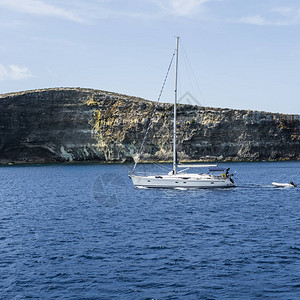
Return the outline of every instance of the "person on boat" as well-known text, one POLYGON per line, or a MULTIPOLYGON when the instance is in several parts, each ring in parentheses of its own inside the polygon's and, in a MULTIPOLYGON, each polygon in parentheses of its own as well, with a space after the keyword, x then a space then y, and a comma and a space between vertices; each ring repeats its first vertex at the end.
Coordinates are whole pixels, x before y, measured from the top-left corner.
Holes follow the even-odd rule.
POLYGON ((229 177, 229 172, 230 168, 227 168, 226 171, 226 175, 225 173, 226 177, 229 177))
POLYGON ((295 187, 297 187, 291 180, 290 184, 295 187))

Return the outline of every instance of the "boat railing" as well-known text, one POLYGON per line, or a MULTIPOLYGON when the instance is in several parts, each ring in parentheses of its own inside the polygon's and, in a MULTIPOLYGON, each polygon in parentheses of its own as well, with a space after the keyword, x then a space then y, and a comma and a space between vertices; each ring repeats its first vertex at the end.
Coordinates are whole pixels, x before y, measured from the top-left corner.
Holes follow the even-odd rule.
POLYGON ((146 172, 133 172, 135 173, 130 172, 129 175, 133 175, 144 176, 155 176, 166 175, 164 174, 160 174, 156 172, 150 172, 144 171, 146 172))
MULTIPOLYGON (((135 175, 138 176, 152 176, 159 177, 165 175, 166 175, 166 173, 162 174, 160 174, 156 172, 150 172, 144 171, 146 172, 133 172, 135 173, 129 172, 129 174, 128 174, 130 177, 135 175)), ((214 178, 217 179, 224 179, 221 174, 211 174, 203 173, 199 173, 197 174, 201 176, 205 175, 209 175, 214 178)), ((186 176, 190 173, 184 173, 182 174, 179 175, 186 176)))

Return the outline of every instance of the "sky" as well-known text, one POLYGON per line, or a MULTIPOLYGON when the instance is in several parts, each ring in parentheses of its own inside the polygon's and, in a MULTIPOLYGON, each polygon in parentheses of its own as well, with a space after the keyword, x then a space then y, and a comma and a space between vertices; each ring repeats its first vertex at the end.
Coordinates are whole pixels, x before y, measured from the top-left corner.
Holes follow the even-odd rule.
MULTIPOLYGON (((180 103, 188 103, 213 107, 257 110, 278 113, 300 114, 300 0, 126 0, 0 0, 0 94, 34 89, 60 87, 73 87, 92 88, 120 93, 156 101, 157 99, 175 47, 175 36, 180 36, 179 61, 179 95, 180 103)), ((162 97, 162 102, 172 102, 174 91, 174 70, 172 69, 162 97)))

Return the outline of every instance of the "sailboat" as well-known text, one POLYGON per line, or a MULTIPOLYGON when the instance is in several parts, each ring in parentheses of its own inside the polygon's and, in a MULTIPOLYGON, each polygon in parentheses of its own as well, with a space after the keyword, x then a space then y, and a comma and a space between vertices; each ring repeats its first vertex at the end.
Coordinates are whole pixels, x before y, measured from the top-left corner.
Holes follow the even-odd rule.
MULTIPOLYGON (((222 188, 235 187, 236 185, 232 177, 234 175, 229 173, 229 168, 224 168, 220 167, 216 164, 178 164, 177 159, 176 144, 177 146, 176 135, 176 113, 177 99, 178 63, 178 53, 179 37, 176 37, 175 62, 175 88, 174 111, 173 145, 173 170, 172 170, 166 174, 161 174, 147 175, 135 173, 135 168, 139 160, 137 160, 133 169, 129 176, 132 180, 134 186, 138 188, 170 188, 172 189, 177 188, 181 189, 200 188, 222 188), (200 168, 209 168, 209 173, 192 173, 186 172, 191 169, 200 168), (179 168, 183 168, 182 170, 178 171, 179 168)), ((146 133, 147 134, 149 126, 146 133)))

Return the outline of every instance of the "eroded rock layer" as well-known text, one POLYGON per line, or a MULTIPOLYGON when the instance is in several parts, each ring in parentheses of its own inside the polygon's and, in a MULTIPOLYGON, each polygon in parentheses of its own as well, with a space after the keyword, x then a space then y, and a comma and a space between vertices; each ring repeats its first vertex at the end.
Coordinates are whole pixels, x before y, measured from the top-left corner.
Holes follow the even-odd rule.
MULTIPOLYGON (((75 161, 94 161, 117 162, 131 161, 135 158, 150 120, 155 103, 138 98, 104 91, 76 88, 55 88, 0 95, 0 163, 33 163, 75 161)), ((181 161, 216 161, 296 160, 300 160, 300 127, 299 116, 285 115, 246 110, 238 110, 202 107, 187 105, 178 105, 178 156, 181 161)), ((172 155, 173 104, 159 104, 157 111, 144 148, 142 160, 147 161, 171 161, 172 155)))

